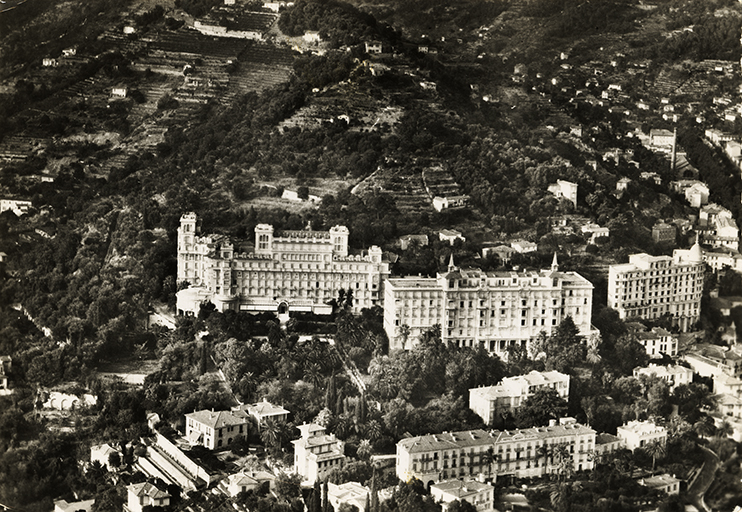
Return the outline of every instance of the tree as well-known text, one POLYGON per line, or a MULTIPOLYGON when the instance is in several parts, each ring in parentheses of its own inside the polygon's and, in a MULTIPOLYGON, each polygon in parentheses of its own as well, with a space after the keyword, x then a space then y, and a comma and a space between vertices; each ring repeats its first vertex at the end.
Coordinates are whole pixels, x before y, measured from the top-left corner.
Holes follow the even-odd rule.
POLYGON ((275 481, 275 488, 277 496, 281 499, 287 501, 291 501, 292 498, 297 498, 301 497, 301 483, 302 477, 298 474, 287 474, 284 472, 280 472, 275 481))
POLYGON ((725 419, 717 428, 716 435, 721 438, 726 438, 730 436, 735 432, 731 424, 725 419))
POLYGON ((456 500, 449 503, 447 508, 448 512, 476 512, 477 508, 466 500, 456 500))
POLYGON ((357 452, 359 458, 364 460, 368 459, 371 454, 372 450, 371 444, 368 439, 364 439, 360 441, 357 452))
POLYGON ((644 447, 645 452, 652 457, 652 475, 654 475, 656 459, 665 457, 666 451, 666 443, 659 441, 654 442, 650 443, 644 447))
POLYGON ((551 388, 543 388, 538 390, 526 398, 516 412, 516 425, 520 428, 526 428, 538 426, 545 426, 549 424, 549 420, 561 418, 566 414, 568 407, 567 401, 561 398, 556 390, 551 388))

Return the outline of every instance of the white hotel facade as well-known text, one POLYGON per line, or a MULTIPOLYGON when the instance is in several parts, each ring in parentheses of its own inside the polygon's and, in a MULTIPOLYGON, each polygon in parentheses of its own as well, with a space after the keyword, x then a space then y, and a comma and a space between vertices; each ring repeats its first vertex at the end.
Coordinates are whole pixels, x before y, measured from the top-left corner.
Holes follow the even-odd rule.
POLYGON ((672 256, 653 256, 643 253, 630 255, 628 264, 613 265, 609 266, 608 297, 608 306, 616 310, 621 318, 630 321, 642 319, 657 319, 666 314, 671 314, 674 323, 685 333, 699 320, 705 266, 700 246, 697 241, 690 250, 675 250, 672 256))
POLYGON ((508 347, 516 344, 525 346, 543 331, 550 334, 567 316, 571 316, 581 335, 587 336, 592 333, 591 316, 593 285, 585 278, 574 272, 559 272, 555 258, 550 270, 523 272, 486 272, 476 269, 461 270, 450 263, 448 271, 433 278, 409 277, 388 279, 384 287, 384 327, 389 339, 391 349, 410 349, 424 331, 439 324, 443 342, 457 346, 473 347, 482 344, 490 353, 505 354, 508 347), (403 325, 409 327, 409 333, 405 334, 403 325))
POLYGON ((426 484, 454 478, 463 478, 482 474, 494 476, 513 475, 518 478, 543 476, 557 471, 561 461, 557 460, 557 447, 565 447, 575 471, 594 469, 591 455, 595 448, 596 432, 589 427, 576 423, 572 418, 562 418, 558 425, 554 421, 549 427, 535 427, 510 431, 476 430, 426 435, 403 439, 397 443, 396 472, 400 479, 407 481, 414 477, 426 484))
POLYGON ((201 304, 211 300, 220 312, 230 309, 244 311, 271 311, 283 314, 293 311, 313 312, 319 314, 329 314, 332 309, 328 302, 337 297, 340 289, 353 291, 353 311, 357 312, 381 303, 384 279, 389 275, 389 262, 383 261, 381 248, 373 246, 362 254, 350 254, 348 246, 349 230, 343 226, 336 226, 327 231, 284 231, 278 234, 271 225, 259 224, 255 227, 255 246, 252 252, 241 252, 228 237, 221 235, 199 235, 196 214, 187 212, 181 218, 178 230, 178 282, 188 282, 191 287, 177 292, 177 308, 179 313, 198 313, 201 304))

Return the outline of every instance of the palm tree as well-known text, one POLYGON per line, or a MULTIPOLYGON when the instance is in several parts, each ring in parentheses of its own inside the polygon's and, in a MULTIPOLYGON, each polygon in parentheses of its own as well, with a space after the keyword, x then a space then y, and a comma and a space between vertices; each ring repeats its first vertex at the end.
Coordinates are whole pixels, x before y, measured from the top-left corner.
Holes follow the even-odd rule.
POLYGON ((367 439, 362 439, 359 444, 357 452, 358 457, 366 461, 370 456, 372 451, 372 447, 370 441, 367 439))
POLYGON ((381 436, 382 432, 380 423, 377 420, 373 419, 368 421, 365 425, 364 434, 370 439, 368 440, 374 441, 378 440, 381 436))
POLYGON ((726 438, 730 436, 735 432, 731 424, 725 419, 717 428, 716 435, 721 438, 726 438))
POLYGON ((488 470, 487 475, 488 479, 491 475, 492 469, 492 465, 495 460, 494 447, 489 447, 486 451, 482 453, 481 458, 481 465, 487 465, 488 470))
POLYGON ((411 330, 409 326, 405 324, 403 324, 399 326, 398 330, 399 336, 402 340, 402 349, 406 348, 406 344, 408 339, 411 332, 411 330))
POLYGON ((566 445, 562 444, 555 447, 553 451, 553 458, 556 458, 558 462, 558 469, 560 478, 565 477, 573 470, 573 461, 569 451, 566 445))
POLYGON ((275 448, 277 445, 280 450, 281 432, 281 425, 271 419, 267 419, 261 430, 260 434, 261 440, 266 447, 275 448))
POLYGON ((545 467, 548 463, 549 456, 551 455, 551 451, 550 447, 546 444, 542 444, 536 448, 535 452, 538 457, 544 460, 543 464, 545 467))
POLYGON ((716 429, 712 418, 708 416, 696 422, 693 427, 697 434, 704 437, 712 436, 715 432, 716 429))
POLYGON ((311 363, 306 366, 304 373, 304 378, 310 382, 315 388, 319 388, 322 383, 324 379, 321 369, 320 365, 316 363, 311 363))
POLYGON ((666 453, 666 446, 664 442, 658 441, 650 443, 644 447, 646 453, 652 456, 652 475, 654 475, 656 459, 664 457, 666 453))

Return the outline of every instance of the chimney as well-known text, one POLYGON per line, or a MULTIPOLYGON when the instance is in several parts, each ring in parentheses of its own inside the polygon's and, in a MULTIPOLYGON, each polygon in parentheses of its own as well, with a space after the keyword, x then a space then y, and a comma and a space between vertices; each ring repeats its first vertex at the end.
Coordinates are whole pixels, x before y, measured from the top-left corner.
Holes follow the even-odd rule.
POLYGON ((671 171, 674 171, 676 169, 677 147, 677 129, 675 126, 673 133, 673 140, 671 158, 671 171))
POLYGON ((550 419, 549 422, 549 426, 551 427, 555 427, 557 424, 557 419, 550 419))

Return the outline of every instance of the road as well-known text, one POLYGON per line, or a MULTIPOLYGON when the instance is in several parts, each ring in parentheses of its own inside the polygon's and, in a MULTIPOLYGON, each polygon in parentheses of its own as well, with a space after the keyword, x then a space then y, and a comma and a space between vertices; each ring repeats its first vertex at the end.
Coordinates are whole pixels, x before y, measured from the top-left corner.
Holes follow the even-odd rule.
POLYGON ((719 460, 715 453, 705 447, 701 447, 704 454, 704 462, 699 475, 694 482, 689 488, 687 493, 689 501, 698 508, 698 510, 710 512, 704 501, 704 495, 713 481, 717 470, 719 466, 719 460))

